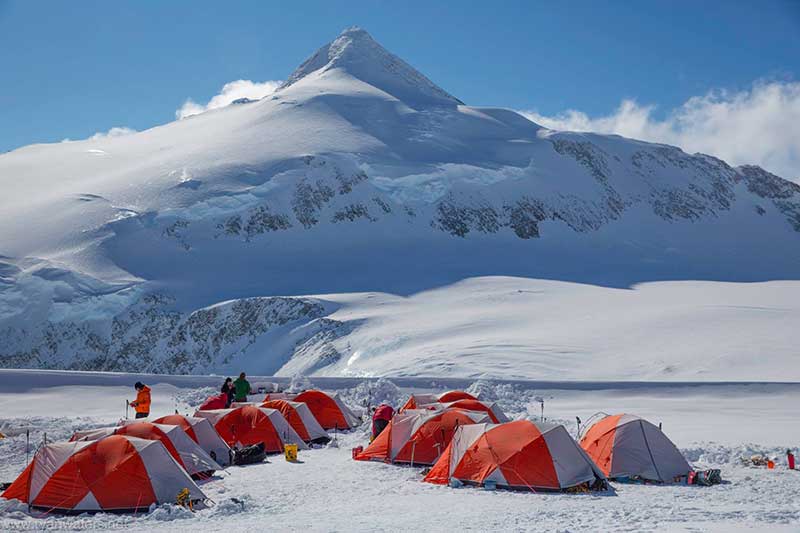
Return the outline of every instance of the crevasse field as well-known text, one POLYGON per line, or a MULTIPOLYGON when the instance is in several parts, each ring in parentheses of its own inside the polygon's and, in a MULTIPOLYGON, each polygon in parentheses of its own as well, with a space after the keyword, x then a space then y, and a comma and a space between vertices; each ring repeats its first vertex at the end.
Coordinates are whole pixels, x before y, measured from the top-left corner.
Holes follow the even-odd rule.
MULTIPOLYGON (((460 387, 499 403, 509 416, 538 418, 540 405, 534 398, 544 397, 546 419, 563 423, 575 435, 575 415, 585 420, 598 411, 635 413, 659 423, 696 468, 720 467, 725 484, 709 487, 635 485, 612 483, 613 491, 601 494, 537 494, 469 488, 454 489, 421 483, 423 469, 352 461, 349 448, 367 443, 369 424, 338 436, 337 445, 302 451, 297 464, 287 463, 282 456, 271 456, 268 463, 230 468, 200 485, 213 502, 210 508, 193 513, 169 504, 140 515, 47 516, 28 512, 26 506, 0 499, 0 529, 114 529, 219 531, 269 529, 281 531, 490 531, 797 531, 800 526, 800 471, 788 471, 785 465, 785 448, 798 445, 797 410, 800 388, 797 384, 592 382, 540 382, 407 378, 396 379, 317 378, 294 385, 314 385, 337 391, 357 412, 367 403, 386 401, 398 406, 410 392, 460 387), (742 466, 740 459, 758 453, 779 457, 776 470, 742 466)), ((67 439, 75 430, 108 425, 124 417, 124 399, 132 396, 130 383, 140 378, 153 386, 153 415, 189 411, 212 392, 221 378, 0 370, 0 409, 15 416, 3 419, 4 430, 30 428, 32 441, 67 439)), ((12 479, 24 468, 25 433, 0 440, 0 480, 12 479)))

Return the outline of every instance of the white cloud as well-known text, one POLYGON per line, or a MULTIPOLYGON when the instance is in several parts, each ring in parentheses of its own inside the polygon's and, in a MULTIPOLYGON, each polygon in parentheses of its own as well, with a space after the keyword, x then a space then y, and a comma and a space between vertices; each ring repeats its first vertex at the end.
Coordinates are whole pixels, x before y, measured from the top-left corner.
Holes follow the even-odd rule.
POLYGON ((114 137, 118 137, 128 135, 136 133, 136 130, 131 128, 125 127, 112 127, 106 132, 98 132, 91 136, 88 140, 98 140, 106 138, 114 137))
POLYGON ((224 107, 241 98, 247 98, 253 100, 259 99, 272 93, 280 86, 281 82, 277 81, 254 82, 249 80, 237 80, 225 84, 219 94, 214 96, 204 105, 194 102, 191 98, 187 99, 181 107, 175 112, 176 118, 181 119, 204 112, 208 110, 224 107))
MULTIPOLYGON (((137 130, 131 128, 125 127, 111 127, 108 131, 102 132, 98 132, 90 136, 85 140, 100 140, 108 138, 117 137, 128 135, 132 134, 137 132, 137 130)), ((75 142, 69 138, 65 138, 60 142, 75 142)))
POLYGON ((521 112, 535 122, 551 129, 613 133, 633 138, 679 146, 689 152, 701 152, 716 156, 731 164, 756 164, 783 177, 800 182, 800 82, 758 82, 751 89, 739 92, 714 91, 702 96, 693 97, 661 119, 654 117, 655 106, 639 104, 632 100, 624 100, 612 114, 593 118, 580 111, 569 110, 554 116, 544 116, 533 111, 521 112))

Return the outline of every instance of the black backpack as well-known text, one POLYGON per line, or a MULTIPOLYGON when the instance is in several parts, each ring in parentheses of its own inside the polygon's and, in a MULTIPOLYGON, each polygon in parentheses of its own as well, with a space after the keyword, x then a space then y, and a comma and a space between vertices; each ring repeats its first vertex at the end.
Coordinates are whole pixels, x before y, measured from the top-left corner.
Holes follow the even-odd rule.
POLYGON ((245 465, 263 462, 266 457, 265 447, 264 442, 239 449, 233 449, 233 465, 245 465))
POLYGON ((708 486, 719 484, 722 482, 721 475, 721 471, 718 469, 708 469, 710 470, 701 471, 697 472, 694 481, 695 485, 708 486))

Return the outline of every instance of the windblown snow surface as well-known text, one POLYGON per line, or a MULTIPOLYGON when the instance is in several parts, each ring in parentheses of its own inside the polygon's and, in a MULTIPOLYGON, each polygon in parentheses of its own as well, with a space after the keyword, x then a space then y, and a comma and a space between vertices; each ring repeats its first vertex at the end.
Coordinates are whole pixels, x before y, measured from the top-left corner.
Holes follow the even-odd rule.
POLYGON ((265 374, 494 376, 540 378, 799 379, 795 347, 800 267, 800 186, 753 166, 733 167, 713 157, 619 137, 547 130, 510 110, 467 106, 358 29, 348 29, 302 64, 272 96, 237 104, 129 135, 22 148, 0 156, 0 366, 206 374, 240 367, 265 374))
MULTIPOLYGON (((168 504, 138 515, 53 516, 28 511, 26 505, 0 499, 0 530, 49 529, 136 529, 142 531, 241 531, 268 528, 277 531, 613 531, 797 531, 800 526, 800 472, 786 469, 785 452, 788 447, 798 452, 797 408, 800 398, 798 384, 692 384, 625 382, 506 382, 479 380, 312 378, 301 382, 251 376, 251 381, 281 381, 284 385, 319 386, 336 391, 358 413, 367 402, 401 404, 409 393, 461 387, 499 404, 511 418, 539 418, 538 396, 544 397, 546 419, 564 424, 574 436, 576 415, 586 420, 596 412, 633 412, 659 423, 696 468, 720 467, 725 484, 709 487, 636 485, 613 483, 613 490, 602 494, 537 494, 469 488, 454 489, 421 483, 423 469, 352 461, 349 448, 367 443, 369 423, 337 437, 338 447, 315 448, 301 453, 297 464, 286 463, 281 456, 271 456, 268 463, 230 468, 200 486, 215 503, 196 513, 168 504), (778 458, 776 470, 742 466, 739 459, 758 453, 778 458)), ((25 429, 30 427, 33 446, 40 442, 45 431, 49 441, 69 438, 73 431, 116 423, 124 414, 124 399, 132 396, 131 382, 140 379, 153 386, 153 416, 179 411, 188 413, 219 384, 219 377, 179 376, 0 370, 0 429, 11 436, 0 441, 0 480, 12 480, 25 466, 25 429)))

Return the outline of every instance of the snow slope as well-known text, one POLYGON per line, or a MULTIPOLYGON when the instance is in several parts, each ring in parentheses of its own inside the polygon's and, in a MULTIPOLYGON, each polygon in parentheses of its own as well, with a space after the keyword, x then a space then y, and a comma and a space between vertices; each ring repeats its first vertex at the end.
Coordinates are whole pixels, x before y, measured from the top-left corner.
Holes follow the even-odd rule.
MULTIPOLYGON (((497 402, 512 417, 538 418, 537 396, 544 396, 547 420, 563 423, 574 435, 576 415, 586 420, 598 410, 634 412, 664 426, 664 430, 697 468, 720 467, 725 484, 708 488, 614 484, 614 493, 596 495, 540 494, 442 487, 421 483, 421 469, 352 461, 349 448, 367 443, 368 425, 338 436, 339 448, 318 448, 301 452, 298 464, 287 463, 280 457, 270 457, 269 463, 233 468, 203 484, 203 491, 216 502, 211 508, 193 514, 169 504, 140 515, 48 516, 28 512, 25 506, 0 499, 0 529, 122 529, 188 531, 256 530, 268 522, 272 529, 283 531, 466 531, 796 531, 800 526, 800 473, 785 470, 785 449, 797 449, 798 432, 793 428, 800 396, 798 385, 756 384, 651 384, 607 385, 585 382, 566 387, 557 383, 527 383, 451 381, 447 386, 461 386, 497 402), (778 458, 776 470, 743 467, 738 460, 758 453, 778 458)), ((38 443, 46 430, 49 440, 67 438, 73 431, 115 423, 122 415, 123 398, 131 396, 131 384, 142 376, 8 371, 0 371, 0 427, 14 436, 0 441, 0 480, 10 480, 24 468, 25 444, 23 429, 31 426, 31 442, 38 443), (57 406, 71 405, 68 413, 57 406)), ((409 393, 444 389, 426 380, 365 380, 320 378, 327 388, 336 389, 356 410, 367 401, 400 404, 409 393)), ((144 380, 153 387, 153 414, 190 410, 211 390, 201 386, 219 382, 219 377, 149 376, 144 380)))
MULTIPOLYGON (((800 271, 800 187, 755 167, 732 167, 712 157, 619 137, 549 131, 506 109, 468 107, 375 42, 364 30, 349 29, 302 64, 275 94, 259 101, 237 104, 130 135, 48 145, 34 145, 0 155, 0 355, 0 366, 207 372, 235 364, 277 372, 286 367, 314 373, 345 372, 340 358, 350 359, 359 348, 344 349, 340 339, 365 341, 379 320, 340 320, 332 314, 343 297, 291 300, 283 296, 380 292, 406 297, 480 276, 515 276, 627 289, 638 283, 662 280, 758 281, 796 280, 800 271)), ((521 348, 492 350, 491 373, 514 374, 520 362, 531 374, 551 367, 554 354, 535 336, 518 336, 521 348)), ((703 361, 702 369, 725 369, 741 355, 724 356, 718 338, 744 335, 711 325, 704 346, 718 347, 722 361, 703 361)), ((667 374, 699 351, 694 349, 643 365, 630 376, 667 374)), ((768 355, 771 367, 745 368, 764 379, 798 372, 786 352, 768 355)), ((387 348, 383 359, 354 372, 416 373, 387 348)), ((441 352, 432 363, 454 375, 475 375, 478 371, 441 352)), ((601 355, 620 342, 589 337, 576 352, 601 355)), ((757 299, 745 286, 729 285, 733 299, 757 299)), ((779 325, 763 316, 757 320, 772 337, 779 325)), ((781 348, 795 339, 785 330, 775 341, 781 348)), ((609 321, 608 330, 618 332, 630 323, 609 321)), ((655 327, 658 303, 652 303, 651 326, 655 327)), ((749 311, 741 310, 736 320, 749 320, 749 311)), ((782 285, 791 295, 794 281, 782 285)), ((615 368, 631 368, 623 359, 615 368)))

